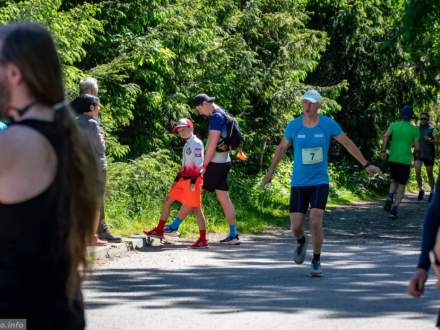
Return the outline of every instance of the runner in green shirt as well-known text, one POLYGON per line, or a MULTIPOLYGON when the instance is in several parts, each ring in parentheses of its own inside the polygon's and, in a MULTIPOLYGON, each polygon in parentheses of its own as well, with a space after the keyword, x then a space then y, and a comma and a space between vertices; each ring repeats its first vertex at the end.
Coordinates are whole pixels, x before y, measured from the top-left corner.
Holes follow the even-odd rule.
POLYGON ((388 145, 390 146, 388 160, 392 181, 390 185, 389 195, 385 203, 384 209, 390 212, 389 218, 397 218, 397 210, 403 198, 406 184, 407 184, 410 172, 412 159, 412 149, 413 145, 417 155, 419 151, 419 129, 414 125, 410 123, 413 113, 412 108, 407 105, 401 109, 400 114, 401 121, 392 122, 384 135, 383 144, 383 155, 386 159, 386 152, 388 145))

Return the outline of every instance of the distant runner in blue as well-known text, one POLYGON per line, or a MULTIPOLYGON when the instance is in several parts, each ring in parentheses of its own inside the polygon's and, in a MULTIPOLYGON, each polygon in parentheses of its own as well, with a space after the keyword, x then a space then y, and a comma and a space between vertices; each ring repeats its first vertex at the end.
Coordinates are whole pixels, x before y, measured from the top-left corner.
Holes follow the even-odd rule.
POLYGON ((343 132, 338 123, 329 117, 317 114, 321 104, 321 95, 314 89, 307 91, 303 96, 303 115, 289 122, 282 139, 276 150, 270 167, 267 174, 263 179, 263 185, 270 183, 276 167, 284 156, 287 150, 293 146, 293 171, 291 181, 290 210, 291 227, 297 242, 294 258, 295 263, 302 264, 305 259, 307 247, 304 231, 305 216, 310 205, 310 226, 312 239, 313 255, 311 266, 311 276, 321 276, 320 254, 323 241, 323 232, 322 227, 324 212, 328 197, 329 189, 328 162, 328 151, 332 137, 344 146, 347 150, 362 166, 370 174, 379 173, 380 169, 368 162, 359 149, 343 132))

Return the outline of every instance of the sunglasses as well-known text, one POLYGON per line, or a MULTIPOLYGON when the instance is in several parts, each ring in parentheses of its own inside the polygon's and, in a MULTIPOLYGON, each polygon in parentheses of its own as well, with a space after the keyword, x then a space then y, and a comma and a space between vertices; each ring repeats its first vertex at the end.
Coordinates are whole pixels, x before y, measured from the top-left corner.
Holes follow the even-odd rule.
POLYGON ((420 120, 429 120, 429 118, 423 117, 421 117, 420 120))

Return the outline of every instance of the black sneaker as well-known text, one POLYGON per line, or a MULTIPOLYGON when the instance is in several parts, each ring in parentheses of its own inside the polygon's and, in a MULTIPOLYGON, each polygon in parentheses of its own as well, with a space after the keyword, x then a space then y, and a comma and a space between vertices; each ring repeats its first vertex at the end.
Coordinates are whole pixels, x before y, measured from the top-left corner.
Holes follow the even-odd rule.
POLYGON ((233 245, 240 245, 239 235, 233 236, 228 235, 225 239, 221 240, 220 239, 220 243, 224 244, 233 245))
POLYGON ((397 206, 393 206, 390 211, 389 218, 392 219, 396 219, 397 217, 397 206))
POLYGON ((105 240, 106 241, 110 243, 120 243, 122 242, 122 238, 118 236, 114 236, 107 230, 98 235, 99 239, 105 240))
POLYGON ((385 201, 384 206, 384 210, 388 212, 390 211, 393 203, 393 200, 392 199, 388 197, 385 201))
POLYGON ((420 201, 423 200, 424 195, 425 193, 423 189, 422 189, 420 190, 419 191, 417 199, 420 201))

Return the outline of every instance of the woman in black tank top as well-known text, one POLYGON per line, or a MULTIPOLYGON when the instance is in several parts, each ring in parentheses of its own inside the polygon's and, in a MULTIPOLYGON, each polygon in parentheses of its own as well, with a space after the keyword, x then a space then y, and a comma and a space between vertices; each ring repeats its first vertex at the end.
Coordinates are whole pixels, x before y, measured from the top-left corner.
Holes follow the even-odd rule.
POLYGON ((12 118, 8 129, 0 133, 0 233, 0 319, 26 319, 28 329, 85 329, 84 312, 80 287, 81 279, 79 268, 86 269, 87 263, 85 258, 86 248, 92 237, 96 212, 99 208, 99 183, 97 164, 90 146, 83 138, 75 124, 74 117, 64 103, 64 90, 60 65, 52 38, 47 30, 36 24, 10 24, 0 29, 0 109, 2 116, 12 118))

